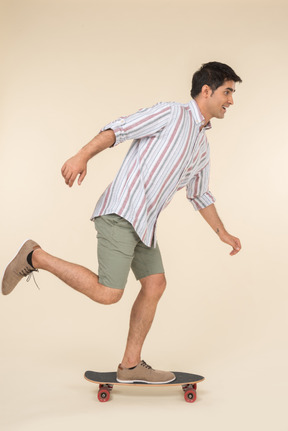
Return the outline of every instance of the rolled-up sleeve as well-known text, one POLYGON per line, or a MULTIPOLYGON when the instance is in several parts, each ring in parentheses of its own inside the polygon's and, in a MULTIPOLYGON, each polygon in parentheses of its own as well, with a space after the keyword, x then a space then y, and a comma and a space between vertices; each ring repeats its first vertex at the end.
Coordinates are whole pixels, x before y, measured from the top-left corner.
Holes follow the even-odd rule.
POLYGON ((114 131, 116 138, 114 145, 115 146, 122 142, 132 139, 139 139, 156 134, 165 128, 169 121, 171 113, 171 108, 169 104, 165 103, 160 103, 150 108, 142 109, 131 115, 125 117, 121 117, 105 126, 101 130, 101 132, 110 129, 114 131))
POLYGON ((192 204, 195 210, 199 210, 207 207, 215 202, 215 199, 209 189, 210 164, 209 162, 205 167, 190 180, 186 187, 186 192, 187 198, 192 204))

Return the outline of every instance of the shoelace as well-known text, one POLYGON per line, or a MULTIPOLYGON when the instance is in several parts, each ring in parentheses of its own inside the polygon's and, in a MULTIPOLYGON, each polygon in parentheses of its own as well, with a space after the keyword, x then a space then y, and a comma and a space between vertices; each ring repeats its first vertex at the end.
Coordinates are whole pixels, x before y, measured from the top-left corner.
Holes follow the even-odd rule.
POLYGON ((148 369, 152 369, 153 368, 149 365, 143 360, 141 362, 141 366, 142 366, 148 369))
POLYGON ((26 282, 29 282, 31 278, 32 277, 36 286, 37 286, 38 290, 40 290, 39 286, 38 285, 34 276, 33 272, 37 271, 38 273, 38 269, 33 269, 31 270, 28 266, 23 269, 23 270, 19 272, 19 274, 25 277, 27 277, 26 280, 26 282))
POLYGON ((27 277, 26 282, 29 282, 32 276, 34 282, 38 289, 39 291, 40 289, 37 283, 34 275, 33 272, 37 271, 38 273, 38 269, 34 269, 36 270, 31 271, 29 275, 27 277))

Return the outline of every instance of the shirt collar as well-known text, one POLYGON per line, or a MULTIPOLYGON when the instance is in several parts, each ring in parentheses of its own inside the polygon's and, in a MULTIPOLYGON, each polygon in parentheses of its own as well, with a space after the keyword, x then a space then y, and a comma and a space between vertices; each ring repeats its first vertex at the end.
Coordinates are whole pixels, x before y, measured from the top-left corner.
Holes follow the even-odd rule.
MULTIPOLYGON (((201 126, 201 125, 203 126, 205 122, 205 119, 201 112, 197 103, 193 98, 189 103, 189 106, 191 110, 193 118, 195 121, 197 125, 201 126)), ((210 120, 204 128, 204 130, 207 130, 211 128, 212 126, 210 120)))

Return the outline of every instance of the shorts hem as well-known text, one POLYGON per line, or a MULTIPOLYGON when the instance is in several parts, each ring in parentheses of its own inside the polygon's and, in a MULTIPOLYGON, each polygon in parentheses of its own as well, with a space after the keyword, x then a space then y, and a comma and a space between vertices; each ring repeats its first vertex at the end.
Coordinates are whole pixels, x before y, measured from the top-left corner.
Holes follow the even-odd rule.
POLYGON ((161 274, 165 274, 165 271, 163 270, 159 271, 153 271, 149 272, 144 275, 138 276, 136 277, 135 275, 136 280, 138 281, 142 279, 143 278, 147 277, 151 275, 161 274))
POLYGON ((126 283, 124 287, 121 287, 117 286, 117 287, 112 285, 108 285, 111 283, 104 282, 101 278, 101 277, 98 276, 99 283, 104 286, 110 288, 120 290, 124 290, 126 286, 126 283))

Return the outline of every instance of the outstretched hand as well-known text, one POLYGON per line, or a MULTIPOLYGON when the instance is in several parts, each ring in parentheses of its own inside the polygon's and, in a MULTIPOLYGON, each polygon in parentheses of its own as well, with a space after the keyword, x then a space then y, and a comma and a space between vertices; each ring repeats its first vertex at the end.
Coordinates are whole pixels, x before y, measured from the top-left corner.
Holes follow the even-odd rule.
POLYGON ((230 253, 231 256, 233 256, 237 254, 241 249, 242 248, 241 244, 240 239, 231 235, 227 232, 226 231, 220 235, 219 233, 219 238, 225 243, 232 246, 233 250, 230 253))
POLYGON ((70 187, 72 187, 78 175, 79 175, 78 182, 79 187, 87 174, 87 162, 84 158, 77 154, 76 155, 66 161, 63 166, 61 170, 62 175, 65 179, 65 183, 70 187))

